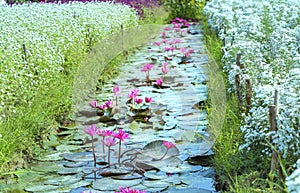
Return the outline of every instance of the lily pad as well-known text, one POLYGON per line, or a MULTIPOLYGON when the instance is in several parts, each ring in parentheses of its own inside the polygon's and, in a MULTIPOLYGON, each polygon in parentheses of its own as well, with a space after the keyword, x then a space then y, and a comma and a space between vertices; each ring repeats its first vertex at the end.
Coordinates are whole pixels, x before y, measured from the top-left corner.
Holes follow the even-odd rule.
POLYGON ((85 187, 91 185, 92 182, 90 181, 81 181, 83 180, 79 181, 75 183, 69 185, 69 186, 72 190, 74 188, 85 187))
POLYGON ((66 175, 68 176, 51 176, 46 180, 44 182, 45 185, 49 185, 62 186, 66 186, 72 184, 81 180, 78 176, 70 175, 66 175))
POLYGON ((107 177, 121 175, 125 175, 130 173, 131 171, 127 169, 117 168, 107 168, 102 170, 97 174, 105 177, 107 177))
POLYGON ((111 176, 111 178, 118 180, 127 180, 140 179, 144 176, 141 175, 136 173, 131 174, 133 173, 124 175, 111 176))
POLYGON ((159 180, 166 179, 168 177, 166 173, 164 172, 159 172, 152 170, 153 171, 148 171, 144 173, 144 176, 149 179, 155 180, 159 180))
POLYGON ((51 191, 56 190, 59 188, 62 188, 62 186, 60 187, 61 186, 47 185, 42 184, 38 185, 38 184, 36 185, 31 185, 27 187, 25 187, 25 190, 31 192, 47 192, 51 191))
POLYGON ((131 180, 117 180, 107 177, 108 178, 97 179, 97 180, 93 182, 92 187, 93 188, 97 190, 104 191, 115 191, 119 190, 119 187, 130 187, 135 186, 141 183, 141 179, 131 180))
POLYGON ((60 156, 62 156, 62 153, 60 152, 53 152, 52 154, 46 153, 43 154, 36 158, 35 159, 39 161, 58 161, 64 159, 60 156))
POLYGON ((65 145, 63 144, 56 147, 57 152, 58 151, 68 151, 77 150, 81 148, 79 146, 71 145, 65 145))
POLYGON ((148 188, 146 189, 149 191, 148 189, 151 188, 159 188, 166 189, 169 185, 169 183, 157 180, 153 180, 149 181, 150 180, 146 180, 141 183, 148 188))
POLYGON ((36 164, 31 167, 31 168, 33 171, 44 172, 55 172, 60 169, 64 167, 60 164, 56 162, 40 162, 36 164))
POLYGON ((93 156, 92 152, 79 152, 77 153, 71 153, 64 155, 64 158, 67 160, 75 162, 89 162, 94 160, 93 157, 93 156))
POLYGON ((83 171, 84 168, 80 167, 76 168, 65 168, 58 170, 58 174, 64 175, 71 174, 77 174, 83 171))
POLYGON ((182 183, 186 184, 187 185, 192 188, 197 188, 207 190, 214 191, 213 180, 212 178, 207 178, 200 175, 198 174, 200 173, 192 173, 182 176, 181 179, 182 183))
POLYGON ((87 162, 79 162, 65 161, 64 163, 63 161, 63 166, 71 168, 76 167, 81 167, 87 165, 87 162))

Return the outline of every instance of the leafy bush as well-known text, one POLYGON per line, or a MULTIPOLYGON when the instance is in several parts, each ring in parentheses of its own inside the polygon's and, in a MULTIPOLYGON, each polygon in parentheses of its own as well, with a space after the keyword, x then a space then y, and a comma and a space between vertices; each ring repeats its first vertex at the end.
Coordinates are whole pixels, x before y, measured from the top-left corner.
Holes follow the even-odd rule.
POLYGON ((170 18, 172 19, 177 17, 187 19, 200 19, 203 8, 205 4, 205 0, 163 0, 163 4, 170 13, 170 18))

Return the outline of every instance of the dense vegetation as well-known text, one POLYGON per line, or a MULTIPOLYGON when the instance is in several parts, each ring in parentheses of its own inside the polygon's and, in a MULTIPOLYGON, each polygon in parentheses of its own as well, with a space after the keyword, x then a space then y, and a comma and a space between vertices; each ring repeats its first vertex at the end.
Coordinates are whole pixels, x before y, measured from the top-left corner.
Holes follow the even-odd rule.
MULTIPOLYGON (((120 4, 113 4, 108 2, 96 3, 85 3, 76 2, 68 4, 42 4, 14 5, 1 7, 1 30, 1 55, 0 82, 2 86, 0 92, 0 113, 1 117, 0 126, 0 171, 17 168, 26 163, 26 158, 31 158, 33 154, 39 153, 39 147, 43 146, 42 141, 47 139, 48 134, 55 132, 57 126, 72 118, 72 99, 74 79, 83 60, 90 49, 103 38, 121 30, 121 25, 125 28, 138 25, 140 21, 136 11, 128 6, 120 4)), ((145 17, 151 15, 150 11, 145 13, 145 17)))
POLYGON ((66 120, 72 119, 72 106, 73 82, 82 61, 95 44, 105 37, 120 30, 122 25, 126 28, 144 22, 164 21, 164 17, 156 17, 165 13, 158 5, 162 5, 170 14, 170 18, 179 17, 198 20, 202 22, 212 72, 217 76, 211 76, 210 85, 210 124, 215 136, 214 155, 215 168, 220 176, 217 180, 220 189, 236 192, 299 192, 298 178, 300 165, 298 158, 300 154, 299 111, 299 71, 299 43, 300 39, 299 0, 247 1, 188 0, 182 1, 166 0, 158 2, 146 1, 121 1, 130 6, 107 3, 84 3, 48 4, 13 5, 9 7, 1 7, 0 17, 5 19, 1 20, 0 48, 0 82, 2 86, 0 92, 0 172, 23 166, 25 157, 30 158, 34 154, 38 154, 43 140, 47 140, 47 136, 66 120), (277 122, 277 132, 270 131, 268 106, 273 104, 275 89, 279 90, 277 122), (280 171, 270 171, 272 151, 278 158, 280 171), (252 87, 251 103, 246 102, 248 79, 252 87), (224 79, 227 87, 227 106, 221 103, 224 92, 224 79), (240 79, 240 84, 236 85, 237 74, 240 79), (237 66, 237 55, 241 57, 237 66), (220 72, 217 66, 225 72, 220 72), (159 10, 161 14, 154 14, 159 10), (138 17, 143 18, 142 22, 138 17))

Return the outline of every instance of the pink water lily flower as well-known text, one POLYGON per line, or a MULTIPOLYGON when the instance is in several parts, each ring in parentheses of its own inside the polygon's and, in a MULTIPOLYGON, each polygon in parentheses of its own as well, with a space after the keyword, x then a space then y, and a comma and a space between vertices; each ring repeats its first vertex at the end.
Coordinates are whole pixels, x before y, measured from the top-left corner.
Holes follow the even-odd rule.
POLYGON ((175 145, 175 144, 171 142, 165 141, 163 141, 163 145, 168 149, 170 149, 176 146, 175 145))
POLYGON ((135 88, 134 87, 128 95, 128 98, 132 99, 136 98, 140 91, 139 89, 135 88))
POLYGON ((124 140, 129 138, 129 134, 122 130, 123 129, 118 129, 118 133, 114 133, 113 136, 116 138, 120 139, 120 141, 124 142, 124 140))
POLYGON ((98 105, 98 101, 97 100, 93 100, 93 101, 89 103, 91 107, 96 108, 98 105))
POLYGON ((113 88, 113 90, 114 96, 118 96, 120 94, 121 90, 119 86, 117 85, 116 84, 113 88))
POLYGON ((168 51, 172 50, 170 49, 172 48, 167 46, 163 49, 168 52, 168 51))
POLYGON ((109 100, 105 102, 106 107, 108 108, 112 108, 113 106, 113 104, 111 100, 109 100))
POLYGON ((167 65, 169 64, 167 62, 163 62, 163 67, 161 68, 163 75, 167 74, 168 70, 167 65))
POLYGON ((189 52, 185 52, 187 53, 184 53, 185 57, 189 58, 190 57, 190 53, 189 52))
POLYGON ((135 98, 135 100, 134 100, 136 104, 140 104, 144 101, 143 100, 142 98, 135 98))
POLYGON ((168 39, 164 39, 163 38, 162 43, 166 44, 168 41, 168 39))
POLYGON ((124 188, 120 187, 119 188, 120 192, 114 192, 117 193, 147 193, 145 191, 141 191, 138 189, 136 190, 129 187, 124 188))
POLYGON ((110 136, 111 137, 106 137, 103 141, 104 145, 108 147, 110 147, 116 145, 116 143, 117 143, 115 138, 110 136))
POLYGON ((168 70, 168 68, 166 67, 162 67, 161 69, 163 74, 167 74, 168 70))
POLYGON ((186 51, 186 48, 182 47, 181 49, 180 47, 180 51, 183 53, 187 52, 186 51))
POLYGON ((147 103, 151 103, 153 101, 152 97, 145 97, 145 102, 147 103))
POLYGON ((111 130, 100 130, 97 134, 100 136, 104 137, 111 136, 115 133, 111 130))
POLYGON ((156 83, 158 86, 162 86, 163 82, 162 78, 156 80, 156 83))
POLYGON ((103 103, 97 107, 100 108, 98 109, 105 111, 103 110, 107 110, 107 107, 105 103, 103 103))
POLYGON ((161 43, 159 42, 153 42, 153 45, 158 46, 160 46, 161 43))
POLYGON ((153 64, 149 63, 147 64, 146 64, 142 67, 141 71, 146 72, 150 71, 153 67, 153 64))
POLYGON ((171 28, 167 27, 163 29, 166 31, 169 31, 170 29, 171 28))
POLYGON ((189 49, 188 52, 190 53, 194 53, 194 50, 193 49, 189 49))
POLYGON ((175 33, 176 32, 180 31, 180 28, 174 28, 175 33))
POLYGON ((99 133, 100 131, 100 130, 96 128, 96 124, 92 124, 94 125, 87 126, 84 128, 84 132, 93 137, 95 135, 99 133))

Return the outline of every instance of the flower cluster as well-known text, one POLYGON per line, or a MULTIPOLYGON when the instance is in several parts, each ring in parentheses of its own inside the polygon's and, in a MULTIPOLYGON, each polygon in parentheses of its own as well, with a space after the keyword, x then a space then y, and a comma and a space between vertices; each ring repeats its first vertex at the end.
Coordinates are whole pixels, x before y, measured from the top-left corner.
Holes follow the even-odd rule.
POLYGON ((154 101, 153 100, 152 98, 147 96, 144 98, 142 98, 138 97, 138 95, 140 92, 140 90, 136 88, 133 88, 128 95, 129 100, 132 101, 132 104, 139 105, 143 103, 144 101, 147 105, 148 104, 150 103, 154 101))
POLYGON ((0 119, 8 114, 2 112, 5 106, 12 110, 17 110, 15 103, 30 102, 29 99, 36 95, 37 88, 42 85, 48 85, 54 82, 58 84, 61 80, 57 77, 64 71, 69 72, 68 65, 64 58, 69 58, 68 54, 72 48, 76 48, 76 54, 83 53, 87 50, 87 44, 81 42, 90 42, 92 44, 99 41, 104 37, 119 29, 121 23, 125 27, 136 25, 138 20, 136 13, 130 7, 119 4, 113 4, 108 2, 96 3, 81 3, 75 1, 69 4, 40 4, 34 3, 24 6, 16 5, 1 7, 0 16, 1 36, 6 38, 1 38, 0 50, 5 50, 0 56, 1 63, 0 78, 1 85, 0 94, 0 119), (87 38, 94 37, 91 39, 87 38))
POLYGON ((141 191, 138 189, 133 189, 129 187, 123 188, 124 187, 119 187, 120 192, 119 190, 119 192, 114 192, 117 193, 146 193, 146 191, 141 191))
POLYGON ((106 130, 98 128, 97 128, 95 124, 91 125, 84 128, 84 132, 92 137, 92 147, 94 159, 94 165, 96 168, 96 157, 94 147, 94 136, 96 136, 97 135, 102 137, 102 139, 103 153, 105 153, 105 145, 108 149, 107 153, 108 153, 107 157, 108 159, 107 163, 110 164, 110 151, 111 147, 119 143, 119 148, 118 163, 120 166, 121 150, 121 145, 122 141, 124 143, 126 138, 127 139, 129 138, 129 134, 124 131, 120 128, 119 127, 118 132, 115 132, 111 130, 106 130))
POLYGON ((245 144, 240 148, 257 148, 262 147, 261 152, 270 154, 271 150, 271 146, 265 146, 260 141, 267 140, 272 136, 274 147, 287 159, 300 155, 300 135, 299 128, 300 106, 299 100, 300 86, 300 55, 299 48, 300 34, 299 21, 297 21, 300 3, 292 0, 280 0, 276 1, 258 0, 249 1, 245 0, 212 0, 205 6, 204 11, 208 16, 210 25, 219 32, 219 37, 223 40, 225 53, 223 59, 225 63, 224 69, 229 75, 228 77, 234 91, 235 89, 235 75, 240 74, 243 83, 247 78, 252 82, 253 88, 253 93, 250 113, 245 115, 244 125, 240 128, 245 134, 245 144), (268 105, 274 104, 274 93, 276 88, 279 92, 279 97, 277 113, 277 132, 270 132, 269 129, 268 105), (236 65, 236 58, 239 53, 241 56, 241 62, 245 68, 242 69, 236 65))

